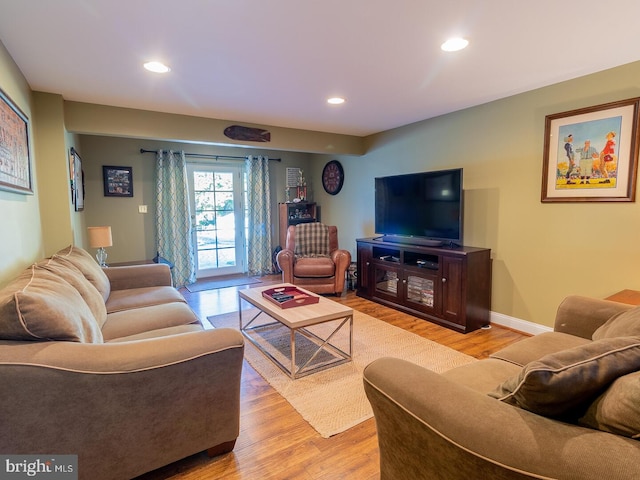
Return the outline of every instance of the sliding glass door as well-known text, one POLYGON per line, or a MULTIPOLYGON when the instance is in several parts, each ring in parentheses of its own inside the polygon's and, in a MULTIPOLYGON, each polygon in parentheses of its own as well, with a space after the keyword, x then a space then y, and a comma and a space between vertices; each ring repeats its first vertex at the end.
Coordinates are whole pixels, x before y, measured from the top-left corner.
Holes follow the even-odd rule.
POLYGON ((197 277, 199 278, 244 272, 246 263, 245 220, 243 204, 243 170, 241 165, 217 165, 191 164, 188 167, 190 195, 193 228, 192 233, 196 254, 197 277))

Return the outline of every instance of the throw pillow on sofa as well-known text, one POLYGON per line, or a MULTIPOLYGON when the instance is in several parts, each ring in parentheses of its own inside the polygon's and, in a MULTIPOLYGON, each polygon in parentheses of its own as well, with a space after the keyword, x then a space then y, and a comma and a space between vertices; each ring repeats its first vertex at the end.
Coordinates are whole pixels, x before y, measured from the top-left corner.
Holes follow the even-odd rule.
POLYGON ((519 375, 507 380, 489 395, 500 400, 540 415, 552 417, 579 416, 590 403, 618 377, 640 370, 640 337, 619 337, 596 341, 580 346, 547 355, 526 365, 519 375))
POLYGON ((613 316, 593 333, 592 338, 594 340, 600 340, 606 338, 611 338, 623 336, 635 335, 640 336, 640 306, 639 306, 613 316))
POLYGON ((55 256, 51 258, 43 260, 37 264, 37 268, 42 268, 55 274, 75 288, 82 297, 89 307, 99 327, 103 326, 107 318, 107 311, 104 299, 92 283, 82 274, 80 270, 67 260, 55 256))
POLYGON ((84 276, 95 286, 102 296, 105 302, 109 298, 110 292, 110 283, 108 278, 102 269, 91 255, 83 249, 70 245, 70 246, 56 253, 52 258, 59 261, 62 259, 68 261, 81 271, 84 276))
POLYGON ((34 265, 0 291, 0 338, 7 340, 54 340, 93 343, 102 343, 103 339, 101 331, 87 304, 75 288, 56 274, 34 265))
POLYGON ((616 379, 606 391, 591 404, 584 415, 578 419, 578 424, 591 428, 630 437, 636 439, 640 439, 640 372, 635 372, 616 379))

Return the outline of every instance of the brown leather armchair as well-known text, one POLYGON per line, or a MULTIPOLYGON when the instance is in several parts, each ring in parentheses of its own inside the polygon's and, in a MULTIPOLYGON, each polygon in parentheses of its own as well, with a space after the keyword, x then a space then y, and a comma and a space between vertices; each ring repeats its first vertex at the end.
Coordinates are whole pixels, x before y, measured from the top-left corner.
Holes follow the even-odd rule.
POLYGON ((319 223, 309 223, 288 227, 285 248, 278 253, 276 260, 282 272, 283 283, 290 283, 319 294, 330 293, 341 295, 344 289, 346 272, 351 262, 351 256, 349 251, 339 249, 338 244, 337 227, 324 225, 319 223), (310 229, 328 236, 328 244, 318 252, 309 251, 309 244, 303 246, 300 240, 304 239, 308 242, 308 233, 310 229), (298 237, 298 243, 296 246, 296 237, 298 237))

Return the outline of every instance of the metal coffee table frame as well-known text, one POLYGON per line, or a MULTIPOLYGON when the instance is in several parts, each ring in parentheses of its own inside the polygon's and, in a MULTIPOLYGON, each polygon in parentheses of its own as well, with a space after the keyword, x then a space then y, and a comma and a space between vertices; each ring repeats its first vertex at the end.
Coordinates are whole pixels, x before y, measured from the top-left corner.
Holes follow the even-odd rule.
MULTIPOLYGON (((286 319, 288 311, 293 309, 282 309, 266 300, 248 297, 239 291, 239 327, 244 336, 263 354, 292 379, 297 379, 326 369, 352 361, 353 335, 353 311, 345 308, 346 312, 338 312, 330 318, 322 317, 317 321, 312 318, 307 319, 303 325, 297 326, 286 319), (258 335, 260 329, 279 324, 289 329, 291 358, 287 360, 290 365, 284 364, 255 339, 252 334, 258 335), (303 365, 296 368, 296 333, 299 333, 312 342, 318 347, 303 365), (306 327, 336 321, 340 323, 324 338, 310 331, 306 327), (347 352, 331 343, 332 339, 348 325, 349 336, 347 352), (258 312, 245 322, 243 317, 242 300, 246 301, 258 309, 258 312), (316 364, 312 363, 323 350, 335 356, 335 360, 316 364), (275 321, 254 325, 255 320, 262 315, 266 315, 275 321), (278 319, 275 315, 279 316, 283 319, 278 319)), ((299 309, 313 307, 318 304, 307 306, 293 307, 299 309)), ((321 298, 320 301, 328 302, 328 300, 321 298)))

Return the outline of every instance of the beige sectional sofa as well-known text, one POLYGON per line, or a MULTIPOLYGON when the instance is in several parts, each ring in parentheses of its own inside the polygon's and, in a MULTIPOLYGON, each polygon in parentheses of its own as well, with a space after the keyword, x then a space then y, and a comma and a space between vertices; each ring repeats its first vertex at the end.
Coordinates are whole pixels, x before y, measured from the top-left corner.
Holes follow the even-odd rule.
POLYGON ((172 285, 168 265, 157 264, 101 269, 87 251, 71 246, 33 265, 0 291, 0 452, 7 454, 78 454, 80 479, 128 479, 206 449, 212 455, 232 450, 239 432, 239 393, 244 343, 239 331, 231 329, 205 329, 179 292, 172 285))
POLYGON ((364 372, 365 390, 374 410, 381 457, 381 479, 576 479, 611 480, 640 478, 640 307, 572 295, 564 300, 557 311, 554 330, 518 342, 483 360, 451 370, 440 375, 402 360, 387 358, 374 361, 364 372))

